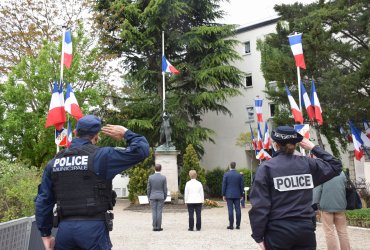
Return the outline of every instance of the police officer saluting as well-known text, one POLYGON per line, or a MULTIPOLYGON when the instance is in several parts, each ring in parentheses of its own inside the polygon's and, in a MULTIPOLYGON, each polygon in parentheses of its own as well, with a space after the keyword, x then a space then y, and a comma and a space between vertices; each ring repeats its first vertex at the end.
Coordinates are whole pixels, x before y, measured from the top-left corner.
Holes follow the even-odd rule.
POLYGON ((98 117, 91 115, 83 116, 77 123, 76 130, 76 138, 72 139, 71 147, 58 153, 46 166, 35 202, 36 208, 36 220, 38 228, 41 234, 45 249, 61 249, 65 250, 90 249, 111 249, 112 245, 109 236, 109 230, 111 230, 111 221, 112 217, 107 211, 113 209, 112 179, 116 175, 145 159, 149 154, 149 145, 145 137, 134 133, 122 126, 110 125, 101 128, 101 121, 98 117), (124 139, 128 143, 127 148, 99 147, 95 146, 99 139, 99 131, 114 139, 120 140, 124 139), (55 203, 59 221, 57 236, 55 240, 51 235, 51 231, 53 224, 53 210, 55 203))
POLYGON ((310 250, 316 249, 315 229, 312 219, 315 213, 311 207, 312 201, 312 191, 313 187, 321 184, 340 174, 342 165, 340 161, 296 132, 292 127, 286 126, 281 126, 271 133, 272 140, 277 149, 276 155, 271 160, 263 162, 257 170, 250 197, 252 208, 249 213, 250 220, 252 231, 252 236, 262 249, 305 249, 310 250), (302 148, 312 152, 318 159, 315 159, 304 156, 293 154, 298 142, 302 148))

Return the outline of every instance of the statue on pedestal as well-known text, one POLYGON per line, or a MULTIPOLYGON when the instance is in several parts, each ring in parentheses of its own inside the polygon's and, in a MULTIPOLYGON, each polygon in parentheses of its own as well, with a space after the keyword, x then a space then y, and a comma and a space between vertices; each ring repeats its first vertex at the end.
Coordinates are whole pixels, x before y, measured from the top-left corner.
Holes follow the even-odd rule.
POLYGON ((168 150, 175 149, 175 148, 171 141, 171 137, 172 129, 170 125, 170 121, 169 116, 166 112, 164 112, 162 118, 162 123, 160 129, 160 137, 159 142, 161 145, 157 148, 159 149, 168 150))

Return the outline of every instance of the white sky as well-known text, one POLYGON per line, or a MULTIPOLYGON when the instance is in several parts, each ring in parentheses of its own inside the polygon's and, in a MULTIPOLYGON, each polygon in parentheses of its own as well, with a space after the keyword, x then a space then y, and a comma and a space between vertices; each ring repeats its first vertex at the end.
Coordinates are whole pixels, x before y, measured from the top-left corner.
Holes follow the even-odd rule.
POLYGON ((296 2, 300 2, 304 4, 315 2, 315 0, 230 0, 229 3, 225 1, 220 4, 222 9, 227 13, 224 18, 219 22, 230 24, 238 24, 243 26, 247 24, 255 23, 259 21, 265 20, 277 16, 277 13, 273 10, 274 5, 279 4, 291 4, 296 2))

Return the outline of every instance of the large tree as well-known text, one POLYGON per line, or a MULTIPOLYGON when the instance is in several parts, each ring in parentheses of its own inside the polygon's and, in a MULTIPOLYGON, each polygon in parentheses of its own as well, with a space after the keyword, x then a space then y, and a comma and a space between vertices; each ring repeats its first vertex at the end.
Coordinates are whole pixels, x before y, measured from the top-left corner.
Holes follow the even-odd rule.
POLYGON ((177 76, 166 76, 166 111, 170 114, 173 133, 172 138, 177 148, 183 151, 188 144, 193 144, 199 154, 204 150, 201 145, 202 141, 211 139, 212 131, 199 125, 201 116, 210 111, 226 113, 230 114, 229 110, 224 106, 228 98, 239 94, 238 88, 241 84, 242 72, 228 63, 239 57, 232 47, 237 43, 232 38, 234 27, 215 23, 216 19, 222 16, 223 12, 219 10, 218 0, 155 0, 151 1, 143 0, 134 1, 126 0, 96 1, 95 8, 97 12, 96 20, 102 32, 101 41, 108 51, 123 58, 122 66, 126 70, 125 81, 126 85, 121 94, 117 95, 115 102, 121 112, 117 112, 114 116, 126 119, 130 127, 144 134, 151 140, 152 144, 158 143, 162 109, 162 86, 161 63, 162 52, 161 39, 162 31, 165 31, 165 53, 167 58, 181 73, 177 76))
MULTIPOLYGON (((54 130, 52 127, 45 129, 44 127, 51 97, 51 92, 53 81, 59 79, 60 69, 60 53, 61 44, 49 43, 45 41, 42 48, 36 57, 30 56, 24 56, 19 64, 14 67, 4 83, 0 84, 0 157, 12 160, 17 160, 24 161, 34 166, 39 167, 43 166, 56 153, 56 147, 54 141, 54 130)), ((65 70, 64 77, 65 82, 71 82, 80 105, 86 111, 95 106, 100 107, 103 102, 103 96, 109 91, 100 78, 101 69, 93 62, 98 59, 100 54, 99 49, 92 49, 90 45, 90 41, 84 34, 82 27, 73 36, 73 45, 74 49, 72 66, 69 70, 65 70)))
POLYGON ((287 36, 294 32, 303 32, 303 47, 307 70, 301 70, 302 78, 306 85, 306 89, 310 89, 311 80, 315 78, 315 83, 322 109, 323 109, 324 125, 320 127, 320 131, 327 137, 334 153, 339 153, 335 139, 340 141, 343 146, 346 142, 339 132, 339 126, 348 127, 348 120, 352 119, 360 125, 362 119, 369 118, 370 102, 369 96, 370 92, 370 55, 369 42, 370 26, 369 22, 370 14, 370 2, 365 0, 355 1, 340 0, 331 2, 322 1, 304 6, 298 3, 291 5, 279 5, 274 7, 281 17, 277 27, 277 33, 269 35, 264 41, 260 41, 258 46, 262 55, 262 70, 267 83, 267 91, 274 103, 283 104, 275 120, 277 124, 287 123, 288 112, 285 107, 288 102, 284 87, 285 83, 290 87, 296 100, 298 100, 298 96, 295 63, 289 45, 287 36), (277 83, 277 87, 273 84, 268 84, 274 81, 277 83))

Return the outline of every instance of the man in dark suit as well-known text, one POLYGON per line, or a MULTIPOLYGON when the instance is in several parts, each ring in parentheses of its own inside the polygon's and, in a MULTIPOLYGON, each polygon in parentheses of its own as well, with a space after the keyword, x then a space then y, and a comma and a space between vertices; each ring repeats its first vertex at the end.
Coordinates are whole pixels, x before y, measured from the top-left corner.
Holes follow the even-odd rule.
POLYGON ((162 231, 161 225, 162 221, 162 212, 165 200, 167 196, 167 183, 165 175, 160 174, 161 168, 161 164, 155 164, 155 173, 149 176, 147 187, 147 195, 150 201, 150 204, 152 209, 153 231, 162 231))
POLYGON ((243 195, 244 183, 243 176, 235 170, 236 164, 235 162, 230 162, 230 171, 226 172, 223 177, 222 190, 223 200, 227 202, 229 218, 229 225, 226 229, 234 229, 234 218, 233 211, 235 207, 236 221, 236 229, 240 229, 241 216, 240 201, 243 195))

